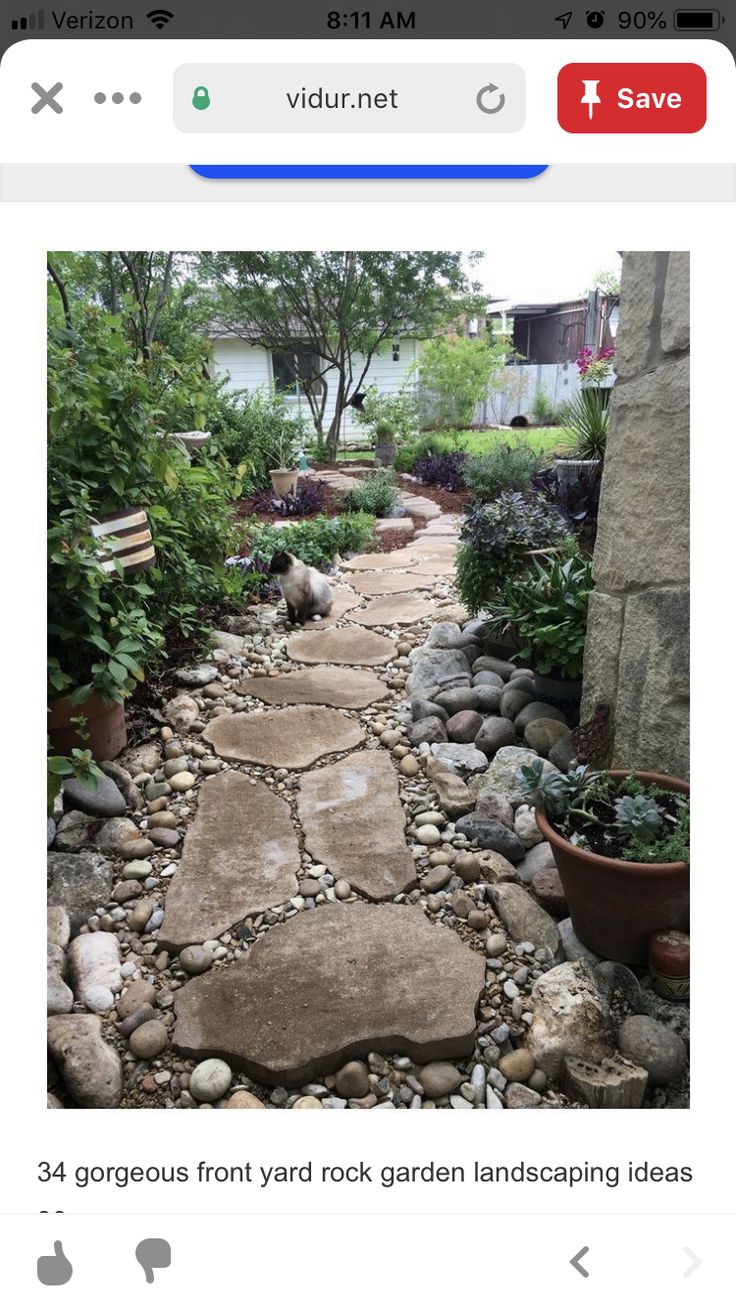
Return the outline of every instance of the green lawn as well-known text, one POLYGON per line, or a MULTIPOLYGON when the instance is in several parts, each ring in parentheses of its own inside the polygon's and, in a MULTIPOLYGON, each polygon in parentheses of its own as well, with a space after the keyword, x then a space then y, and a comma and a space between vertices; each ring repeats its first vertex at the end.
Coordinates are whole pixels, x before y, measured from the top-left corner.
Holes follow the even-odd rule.
MULTIPOLYGON (((565 444, 561 429, 557 427, 540 427, 538 428, 498 430, 481 432, 465 431, 459 433, 458 444, 460 448, 474 454, 481 454, 487 452, 495 445, 501 443, 512 445, 523 443, 546 452, 564 449, 565 444)), ((337 456, 338 462, 355 463, 373 462, 374 453, 371 447, 358 450, 339 450, 337 456)), ((446 436, 441 433, 431 434, 442 439, 448 452, 456 448, 455 437, 446 436)))

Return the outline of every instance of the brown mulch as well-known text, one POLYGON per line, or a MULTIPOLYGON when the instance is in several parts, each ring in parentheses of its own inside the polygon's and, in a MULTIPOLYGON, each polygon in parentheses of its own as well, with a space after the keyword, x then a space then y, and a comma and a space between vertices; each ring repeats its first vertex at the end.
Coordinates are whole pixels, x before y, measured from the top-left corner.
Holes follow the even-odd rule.
MULTIPOLYGON (((320 483, 322 490, 322 500, 321 507, 310 514, 293 516, 294 522, 321 515, 331 517, 343 511, 344 493, 329 486, 325 483, 320 483)), ((235 502, 235 513, 237 518, 257 517, 259 521, 264 523, 285 520, 289 516, 277 510, 266 514, 258 507, 254 497, 242 497, 235 502)))
POLYGON ((429 485, 408 478, 404 475, 398 475, 396 481, 402 490, 409 492, 410 494, 422 496, 436 503, 444 513, 462 514, 468 511, 470 496, 469 491, 455 492, 449 491, 437 486, 429 485))

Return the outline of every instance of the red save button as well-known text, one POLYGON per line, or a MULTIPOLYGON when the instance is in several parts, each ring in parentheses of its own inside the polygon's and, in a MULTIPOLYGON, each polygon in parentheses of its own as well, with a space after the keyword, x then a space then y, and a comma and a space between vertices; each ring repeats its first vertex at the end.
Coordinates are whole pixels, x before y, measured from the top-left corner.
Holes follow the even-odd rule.
POLYGON ((706 121, 706 73, 699 65, 685 63, 574 63, 561 68, 558 77, 558 122, 569 133, 617 134, 640 133, 693 133, 701 130, 706 121))

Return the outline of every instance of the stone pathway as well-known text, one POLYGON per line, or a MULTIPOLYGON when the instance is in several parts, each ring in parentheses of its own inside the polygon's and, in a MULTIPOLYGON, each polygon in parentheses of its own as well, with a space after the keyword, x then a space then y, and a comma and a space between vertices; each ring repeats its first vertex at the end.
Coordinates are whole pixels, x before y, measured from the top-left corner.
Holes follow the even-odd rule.
MULTIPOLYGON (((48 1044, 67 1091, 81 1107, 228 1107, 497 1109, 567 1106, 560 1084, 593 1106, 609 1095, 636 1107, 645 1094, 677 1097, 686 1057, 683 1011, 663 1002, 648 996, 629 969, 596 959, 574 936, 553 859, 514 781, 519 764, 548 753, 544 768, 567 767, 570 728, 539 712, 530 675, 483 653, 482 623, 467 621, 450 590, 460 524, 423 497, 402 493, 403 504, 426 524, 403 548, 349 559, 335 577, 335 607, 329 618, 304 630, 289 629, 282 609, 266 605, 213 636, 212 660, 176 674, 182 690, 164 708, 162 736, 105 765, 106 785, 93 799, 72 786, 49 859, 48 1044), (642 1033, 627 1017, 626 1066, 611 1045, 611 985, 621 986, 642 1033), (641 1065, 657 1055, 655 1093, 641 1065)), ((324 479, 352 486, 352 478, 336 471, 324 479)))

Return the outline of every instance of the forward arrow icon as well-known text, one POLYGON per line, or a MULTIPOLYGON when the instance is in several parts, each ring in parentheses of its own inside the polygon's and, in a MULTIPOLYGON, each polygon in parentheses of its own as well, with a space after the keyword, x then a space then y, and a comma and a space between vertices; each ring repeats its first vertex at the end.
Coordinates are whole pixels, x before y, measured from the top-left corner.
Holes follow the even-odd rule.
POLYGON ((691 1262, 684 1272, 683 1277, 689 1277, 699 1268, 703 1261, 691 1250, 687 1247, 684 1247, 684 1252, 691 1262))

